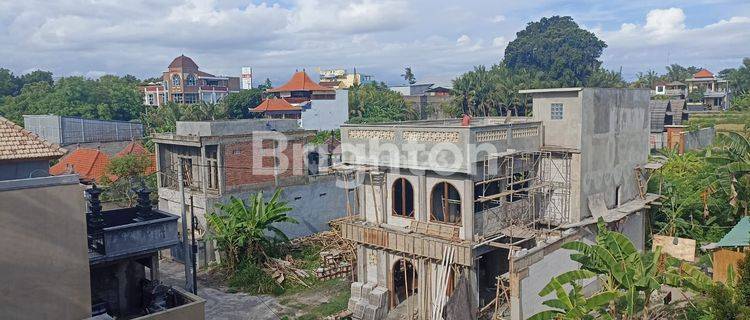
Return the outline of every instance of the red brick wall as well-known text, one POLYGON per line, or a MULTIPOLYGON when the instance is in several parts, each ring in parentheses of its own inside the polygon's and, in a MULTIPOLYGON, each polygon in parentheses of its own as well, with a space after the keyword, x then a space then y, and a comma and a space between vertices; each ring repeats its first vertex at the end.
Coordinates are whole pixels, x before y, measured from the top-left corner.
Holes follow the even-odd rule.
MULTIPOLYGON (((226 175, 226 186, 231 187, 266 182, 274 181, 273 140, 266 140, 262 142, 262 150, 255 150, 252 141, 229 144, 223 146, 223 156, 226 175)), ((279 177, 282 178, 294 176, 303 176, 307 174, 305 167, 305 155, 302 141, 296 140, 294 141, 288 141, 286 147, 279 152, 280 156, 279 177), (282 162, 286 161, 286 165, 282 162)))

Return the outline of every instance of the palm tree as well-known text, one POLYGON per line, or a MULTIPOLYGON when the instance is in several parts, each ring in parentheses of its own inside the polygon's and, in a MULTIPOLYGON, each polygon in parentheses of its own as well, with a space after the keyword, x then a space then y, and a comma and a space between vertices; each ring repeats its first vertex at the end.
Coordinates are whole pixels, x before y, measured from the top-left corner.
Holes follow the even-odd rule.
POLYGON ((279 200, 281 189, 277 189, 273 196, 268 201, 264 200, 262 191, 248 197, 247 202, 232 196, 227 203, 215 204, 219 212, 212 212, 206 217, 211 233, 211 238, 217 241, 219 247, 227 256, 227 263, 230 270, 234 270, 242 258, 249 257, 259 258, 254 253, 262 253, 264 245, 270 244, 273 238, 288 241, 287 236, 274 225, 282 222, 297 223, 295 219, 290 217, 285 213, 292 210, 287 203, 279 200))
POLYGON ((750 214, 750 140, 746 137, 736 132, 726 132, 719 135, 716 142, 718 146, 707 151, 706 156, 707 160, 716 164, 719 166, 716 173, 718 178, 715 182, 717 189, 722 186, 729 186, 729 192, 730 196, 729 203, 736 208, 738 214, 746 215, 750 214))
POLYGON ((543 297, 553 292, 556 294, 556 298, 551 300, 546 300, 543 304, 554 309, 540 312, 529 318, 529 320, 577 319, 575 320, 612 319, 610 315, 602 311, 605 306, 611 301, 615 300, 620 294, 616 291, 606 291, 595 294, 587 298, 583 294, 581 285, 577 282, 595 277, 596 273, 586 270, 572 270, 554 277, 550 281, 540 292, 539 296, 543 297), (571 285, 572 290, 566 292, 564 285, 571 285))

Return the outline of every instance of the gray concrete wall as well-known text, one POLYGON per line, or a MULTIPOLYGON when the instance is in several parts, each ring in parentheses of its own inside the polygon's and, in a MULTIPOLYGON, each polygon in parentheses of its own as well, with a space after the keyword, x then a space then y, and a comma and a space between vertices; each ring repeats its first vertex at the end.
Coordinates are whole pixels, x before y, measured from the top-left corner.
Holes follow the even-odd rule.
POLYGON ((336 90, 336 100, 312 100, 309 108, 303 108, 300 122, 302 128, 309 130, 336 130, 349 119, 348 100, 348 90, 342 89, 336 90))
POLYGON ((580 213, 572 212, 571 217, 573 222, 592 215, 588 207, 588 197, 598 193, 603 194, 608 208, 612 208, 635 198, 638 192, 634 176, 634 168, 647 162, 649 151, 649 117, 648 102, 650 98, 648 90, 585 88, 582 92, 582 106, 587 111, 583 113, 581 129, 581 166, 573 171, 573 175, 580 174, 581 187, 580 194, 580 213))
POLYGON ((79 143, 94 142, 124 141, 143 138, 143 125, 137 122, 112 121, 85 119, 74 117, 64 117, 53 115, 24 115, 24 127, 28 130, 38 135, 49 142, 64 145, 79 143))
POLYGON ((26 179, 32 177, 43 177, 49 175, 49 160, 31 160, 29 161, 0 161, 0 180, 26 179))
POLYGON ((696 131, 685 132, 684 135, 685 150, 689 150, 704 149, 712 144, 714 139, 716 135, 716 131, 714 127, 706 127, 708 128, 703 128, 696 131))
POLYGON ((51 177, 17 180, 0 181, 0 252, 0 273, 2 277, 0 284, 0 319, 81 319, 90 317, 91 307, 88 252, 86 237, 85 206, 83 195, 83 187, 79 185, 77 174, 51 177))
POLYGON ((210 121, 178 121, 176 125, 176 135, 181 135, 185 136, 189 135, 196 136, 213 136, 236 135, 252 133, 254 131, 269 131, 271 130, 284 131, 299 129, 299 125, 295 119, 240 119, 238 120, 210 121))
POLYGON ((584 109, 579 91, 571 91, 569 92, 557 92, 537 93, 533 95, 533 114, 532 119, 536 121, 542 121, 544 126, 543 144, 546 146, 553 146, 577 149, 581 147, 582 122, 584 109), (563 104, 563 119, 557 120, 551 119, 551 105, 558 103, 563 104))

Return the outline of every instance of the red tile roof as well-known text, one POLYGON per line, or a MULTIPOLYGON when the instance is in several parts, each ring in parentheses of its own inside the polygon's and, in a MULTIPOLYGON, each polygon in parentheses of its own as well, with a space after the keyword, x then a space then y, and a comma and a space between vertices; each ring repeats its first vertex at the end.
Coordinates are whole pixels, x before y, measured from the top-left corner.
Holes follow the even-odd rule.
POLYGON ((196 63, 190 58, 184 55, 180 55, 171 62, 168 68, 193 68, 198 69, 198 67, 196 63))
MULTIPOLYGON (((67 168, 72 167, 72 172, 77 173, 82 180, 93 181, 99 181, 105 174, 106 167, 110 161, 109 157, 103 152, 97 149, 83 148, 78 148, 63 158, 56 164, 50 168, 49 172, 53 175, 57 175, 69 173, 67 168)), ((114 180, 115 177, 109 176, 110 180, 114 180)))
POLYGON ((63 156, 66 150, 48 142, 27 130, 26 130, 5 118, 0 117, 0 160, 8 160, 58 158, 63 156))
POLYGON ((133 141, 114 156, 119 157, 131 154, 144 155, 148 156, 151 161, 151 163, 144 174, 148 175, 152 174, 156 172, 156 168, 155 164, 156 162, 155 155, 148 151, 140 142, 133 141))
POLYGON ((301 109, 300 107, 291 105, 290 103, 283 99, 277 98, 271 98, 263 101, 256 107, 251 109, 252 112, 280 111, 300 111, 301 109))
POLYGON ((713 78, 714 76, 711 72, 706 69, 703 69, 693 75, 694 78, 713 78))
POLYGON ((311 79, 304 71, 300 71, 295 73, 289 81, 283 85, 279 87, 273 88, 268 90, 268 92, 279 92, 302 91, 333 91, 334 89, 326 87, 320 85, 316 82, 311 79))

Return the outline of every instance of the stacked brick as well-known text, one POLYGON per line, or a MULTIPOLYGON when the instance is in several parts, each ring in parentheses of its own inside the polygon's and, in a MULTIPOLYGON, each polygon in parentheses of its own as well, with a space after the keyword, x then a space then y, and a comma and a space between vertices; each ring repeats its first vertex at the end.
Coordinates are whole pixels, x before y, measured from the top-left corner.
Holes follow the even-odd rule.
POLYGON ((388 311, 387 304, 388 292, 386 288, 378 286, 372 283, 367 283, 355 282, 351 284, 351 289, 352 295, 348 303, 348 308, 352 313, 352 319, 361 320, 370 320, 385 319, 388 311))
POLYGON ((352 264, 345 260, 344 251, 333 249, 335 250, 321 251, 320 253, 321 259, 323 262, 323 266, 315 270, 316 278, 325 280, 335 278, 344 278, 352 272, 352 264))

